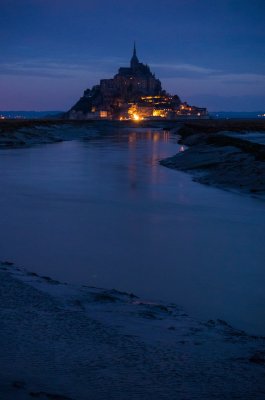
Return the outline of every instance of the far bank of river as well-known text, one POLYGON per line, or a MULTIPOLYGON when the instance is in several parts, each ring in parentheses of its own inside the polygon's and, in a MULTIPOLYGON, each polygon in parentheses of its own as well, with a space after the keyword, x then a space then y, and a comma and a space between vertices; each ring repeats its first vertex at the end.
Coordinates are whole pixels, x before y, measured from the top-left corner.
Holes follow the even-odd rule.
POLYGON ((209 121, 195 121, 187 123, 178 130, 178 133, 181 137, 180 142, 189 147, 184 153, 178 153, 161 161, 162 165, 187 172, 193 175, 193 179, 201 183, 227 190, 237 191, 241 193, 264 197, 265 193, 265 120, 227 120, 223 121, 217 120, 209 121))

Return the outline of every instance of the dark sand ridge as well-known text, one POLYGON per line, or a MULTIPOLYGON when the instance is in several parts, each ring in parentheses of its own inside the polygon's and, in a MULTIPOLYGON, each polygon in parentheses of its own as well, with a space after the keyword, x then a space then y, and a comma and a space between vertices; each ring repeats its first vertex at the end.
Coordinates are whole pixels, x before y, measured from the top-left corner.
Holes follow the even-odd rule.
POLYGON ((181 136, 180 143, 189 147, 188 149, 171 157, 160 161, 161 164, 167 167, 184 171, 191 173, 195 181, 225 189, 234 190, 242 192, 263 195, 265 194, 265 146, 261 140, 251 141, 249 137, 250 132, 255 132, 257 137, 264 138, 265 130, 265 120, 208 120, 204 121, 188 122, 180 129, 176 133, 181 136))
POLYGON ((0 148, 27 147, 33 145, 53 143, 70 140, 85 138, 96 133, 106 133, 109 129, 113 131, 113 128, 141 128, 170 129, 177 126, 175 121, 143 121, 135 123, 134 121, 110 121, 104 120, 100 121, 96 120, 65 120, 61 119, 15 120, 7 119, 5 120, 0 120, 0 148))

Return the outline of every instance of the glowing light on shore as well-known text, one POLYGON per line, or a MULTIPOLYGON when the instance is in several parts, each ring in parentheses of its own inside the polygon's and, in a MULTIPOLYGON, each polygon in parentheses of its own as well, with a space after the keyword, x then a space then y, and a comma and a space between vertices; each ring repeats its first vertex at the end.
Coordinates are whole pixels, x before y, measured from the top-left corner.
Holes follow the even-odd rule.
POLYGON ((136 121, 139 121, 140 120, 140 116, 138 114, 134 113, 133 115, 133 119, 136 121))

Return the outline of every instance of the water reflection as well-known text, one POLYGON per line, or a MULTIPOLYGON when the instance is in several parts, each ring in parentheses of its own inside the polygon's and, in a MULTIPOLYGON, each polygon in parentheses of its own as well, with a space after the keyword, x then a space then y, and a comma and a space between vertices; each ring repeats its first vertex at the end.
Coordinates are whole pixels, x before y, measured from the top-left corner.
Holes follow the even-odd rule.
POLYGON ((138 175, 143 173, 142 169, 142 165, 137 162, 137 141, 143 141, 149 142, 149 155, 148 160, 152 167, 151 167, 149 171, 150 175, 150 182, 154 185, 163 179, 163 175, 159 175, 159 168, 157 168, 159 159, 161 159, 161 143, 168 143, 169 139, 169 131, 164 130, 162 131, 155 131, 149 130, 146 132, 133 132, 129 133, 128 138, 130 152, 129 153, 129 174, 128 176, 132 190, 136 190, 137 186, 138 175))
POLYGON ((0 150, 0 183, 1 187, 0 208, 0 225, 5 228, 0 231, 0 254, 3 259, 10 259, 44 275, 50 275, 58 279, 98 286, 131 291, 151 299, 161 299, 181 304, 190 313, 204 319, 222 318, 241 328, 265 334, 265 294, 263 286, 265 279, 265 257, 264 236, 265 220, 264 205, 255 200, 231 194, 194 183, 188 175, 159 166, 158 160, 177 153, 180 149, 175 136, 166 131, 155 129, 115 129, 100 131, 88 140, 68 142, 28 149, 0 150))
MULTIPOLYGON (((142 193, 145 191, 152 194, 152 197, 160 196, 160 192, 155 185, 159 183, 163 185, 164 174, 161 174, 161 170, 159 166, 159 160, 165 157, 169 154, 169 148, 174 148, 174 152, 178 151, 179 146, 177 143, 177 137, 174 141, 171 136, 171 143, 170 140, 170 132, 167 130, 141 129, 121 130, 116 130, 100 136, 93 141, 93 146, 103 147, 105 151, 113 151, 113 146, 115 146, 118 153, 119 151, 118 160, 114 161, 119 168, 123 170, 128 170, 127 178, 124 184, 129 183, 130 192, 133 192, 139 189, 142 193), (122 149, 122 153, 116 148, 122 149), (148 164, 149 168, 145 168, 148 164), (149 182, 148 186, 145 182, 149 182)), ((110 179, 124 179, 126 176, 117 175, 113 169, 107 172, 113 175, 110 179)), ((132 197, 135 195, 131 193, 132 197)))

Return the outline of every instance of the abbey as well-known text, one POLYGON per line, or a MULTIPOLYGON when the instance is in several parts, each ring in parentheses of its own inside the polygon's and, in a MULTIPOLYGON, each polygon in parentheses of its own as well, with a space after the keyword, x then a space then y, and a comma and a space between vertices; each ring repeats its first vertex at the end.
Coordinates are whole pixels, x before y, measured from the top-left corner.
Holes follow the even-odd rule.
POLYGON ((155 75, 151 73, 149 66, 144 64, 140 63, 137 57, 135 45, 129 68, 120 67, 118 74, 112 79, 107 79, 101 80, 100 84, 100 88, 102 92, 105 101, 105 96, 108 102, 108 96, 119 97, 126 101, 138 100, 140 95, 158 95, 162 93, 161 82, 155 78, 155 75))
POLYGON ((86 89, 83 95, 77 103, 66 113, 66 117, 72 119, 100 119, 104 118, 111 119, 141 119, 164 118, 176 118, 182 115, 197 115, 202 116, 207 114, 206 109, 188 106, 187 103, 181 103, 180 99, 177 95, 173 96, 169 95, 162 87, 161 83, 151 71, 149 66, 139 62, 134 43, 133 54, 130 63, 130 67, 121 67, 116 75, 111 79, 104 79, 100 80, 100 84, 95 86, 91 89, 86 89))

